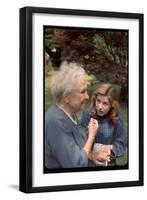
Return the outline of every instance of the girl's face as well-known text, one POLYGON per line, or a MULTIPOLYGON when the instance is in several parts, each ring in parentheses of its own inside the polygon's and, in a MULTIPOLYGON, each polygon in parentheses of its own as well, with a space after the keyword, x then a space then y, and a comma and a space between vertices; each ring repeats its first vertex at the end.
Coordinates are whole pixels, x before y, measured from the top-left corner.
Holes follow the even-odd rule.
POLYGON ((96 106, 95 104, 96 108, 97 114, 99 116, 105 116, 110 110, 111 106, 108 96, 98 94, 96 100, 96 106))

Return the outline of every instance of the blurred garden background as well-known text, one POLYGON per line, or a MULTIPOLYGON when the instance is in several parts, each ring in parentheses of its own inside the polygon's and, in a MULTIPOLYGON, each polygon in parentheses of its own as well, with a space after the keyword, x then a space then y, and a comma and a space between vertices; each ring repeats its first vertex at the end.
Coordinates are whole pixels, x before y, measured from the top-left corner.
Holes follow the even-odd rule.
MULTIPOLYGON (((64 28, 53 28, 45 26, 44 29, 44 76, 45 86, 44 90, 45 102, 45 113, 51 105, 55 103, 51 95, 50 89, 50 85, 51 77, 56 74, 59 69, 61 62, 65 61, 70 62, 76 62, 81 63, 87 74, 87 80, 89 83, 88 93, 90 97, 91 96, 98 84, 102 82, 108 82, 112 84, 116 89, 118 91, 121 108, 121 114, 123 118, 126 131, 126 135, 128 132, 128 31, 120 30, 106 30, 98 29, 64 28)), ((123 165, 127 163, 127 156, 125 155, 117 159, 117 165, 123 165)), ((85 107, 90 107, 90 101, 87 101, 85 107)), ((80 119, 80 112, 78 116, 80 119)))

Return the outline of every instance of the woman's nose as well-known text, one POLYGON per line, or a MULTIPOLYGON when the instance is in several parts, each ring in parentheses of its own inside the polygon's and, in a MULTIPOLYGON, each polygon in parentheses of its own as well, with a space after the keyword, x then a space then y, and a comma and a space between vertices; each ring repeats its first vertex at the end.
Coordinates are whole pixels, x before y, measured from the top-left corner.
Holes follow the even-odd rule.
POLYGON ((85 94, 85 99, 89 100, 87 99, 89 99, 89 94, 88 96, 87 90, 85 94))

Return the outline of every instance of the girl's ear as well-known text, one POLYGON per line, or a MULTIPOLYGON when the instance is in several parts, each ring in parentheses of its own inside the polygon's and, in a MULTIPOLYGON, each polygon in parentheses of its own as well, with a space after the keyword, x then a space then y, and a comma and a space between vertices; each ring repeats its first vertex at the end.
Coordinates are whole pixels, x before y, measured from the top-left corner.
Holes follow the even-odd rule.
POLYGON ((118 101, 116 101, 114 100, 112 104, 112 109, 115 109, 116 112, 120 111, 119 110, 119 105, 118 101))

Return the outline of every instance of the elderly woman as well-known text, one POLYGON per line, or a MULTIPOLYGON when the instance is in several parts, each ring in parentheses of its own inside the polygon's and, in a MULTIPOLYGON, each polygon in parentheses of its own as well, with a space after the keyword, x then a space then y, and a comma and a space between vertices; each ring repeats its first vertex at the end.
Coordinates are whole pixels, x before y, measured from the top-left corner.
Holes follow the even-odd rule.
POLYGON ((88 167, 88 159, 95 160, 110 160, 108 152, 104 151, 99 153, 92 154, 91 152, 96 133, 98 128, 98 124, 95 119, 91 119, 88 125, 88 130, 85 134, 86 129, 79 126, 77 120, 75 113, 83 109, 84 103, 89 97, 87 93, 87 83, 85 79, 85 73, 84 69, 76 64, 72 63, 71 64, 63 63, 58 73, 53 77, 51 85, 52 93, 55 99, 56 105, 50 107, 45 116, 45 165, 48 169, 63 168, 88 167))

